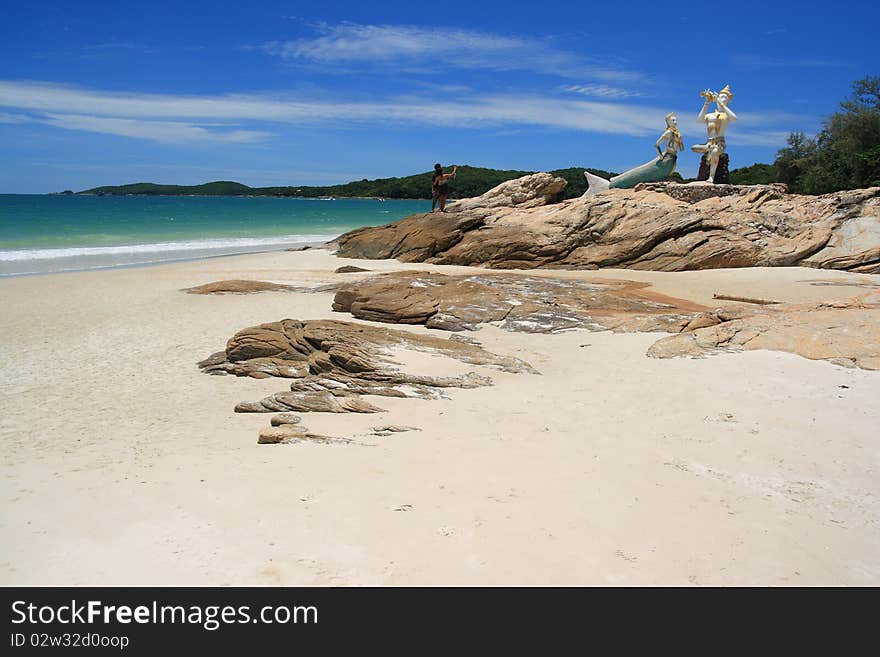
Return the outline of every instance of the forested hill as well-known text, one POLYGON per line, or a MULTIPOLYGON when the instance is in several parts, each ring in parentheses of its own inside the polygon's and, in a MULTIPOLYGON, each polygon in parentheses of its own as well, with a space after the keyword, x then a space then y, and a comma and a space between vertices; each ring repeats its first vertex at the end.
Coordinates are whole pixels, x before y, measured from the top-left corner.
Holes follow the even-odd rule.
MULTIPOLYGON (((219 181, 192 186, 166 185, 147 183, 97 187, 78 193, 93 195, 179 195, 222 196, 272 196, 312 198, 317 197, 374 197, 392 199, 422 199, 430 198, 432 170, 406 177, 356 181, 338 185, 318 186, 250 187, 237 182, 219 181)), ((530 171, 502 170, 465 166, 459 166, 456 176, 450 183, 450 198, 464 198, 478 196, 505 181, 517 178, 535 172, 530 171)), ((564 197, 569 198, 579 196, 587 190, 583 167, 573 167, 551 171, 553 175, 561 176, 568 181, 564 197)), ((585 169, 607 179, 616 174, 596 169, 585 169)), ((450 172, 451 166, 444 170, 450 172)))

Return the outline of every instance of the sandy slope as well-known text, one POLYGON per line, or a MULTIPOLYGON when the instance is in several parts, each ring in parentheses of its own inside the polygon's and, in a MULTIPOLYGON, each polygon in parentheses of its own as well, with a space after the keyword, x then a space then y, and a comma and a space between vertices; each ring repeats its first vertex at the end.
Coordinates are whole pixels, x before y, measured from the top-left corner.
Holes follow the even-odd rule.
MULTIPOLYGON (((266 293, 249 296, 192 296, 179 289, 226 278, 250 278, 309 285, 353 277, 330 273, 344 263, 379 269, 471 269, 339 260, 320 250, 232 257, 158 267, 1 280, 0 436, 2 442, 0 584, 880 584, 880 373, 846 369, 781 353, 755 352, 700 359, 655 360, 643 356, 656 334, 565 333, 550 335, 512 334, 489 326, 475 334, 489 350, 526 359, 544 374, 518 375, 476 368, 496 381, 494 388, 451 391, 449 401, 380 399, 385 415, 306 415, 303 422, 317 432, 354 438, 353 445, 255 445, 267 416, 233 414, 234 403, 284 389, 284 381, 205 376, 194 366, 240 328, 278 319, 330 317, 331 294, 266 293), (386 423, 416 425, 423 430, 381 438, 369 436, 369 427, 386 423)), ((658 291, 710 304, 713 292, 796 301, 854 295, 860 288, 808 284, 812 281, 880 283, 880 277, 792 268, 666 273, 627 271, 529 273, 542 275, 627 278, 653 282, 658 291)), ((423 373, 460 372, 461 364, 425 354, 414 363, 423 373)))

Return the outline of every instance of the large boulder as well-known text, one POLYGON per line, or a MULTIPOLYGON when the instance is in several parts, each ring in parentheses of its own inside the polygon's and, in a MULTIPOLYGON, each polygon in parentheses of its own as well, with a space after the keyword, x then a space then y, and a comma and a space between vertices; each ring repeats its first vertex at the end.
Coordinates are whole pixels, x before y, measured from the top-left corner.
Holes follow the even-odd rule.
POLYGON ((358 229, 336 239, 337 256, 358 258, 396 258, 402 261, 522 269, 542 267, 589 269, 609 267, 670 271, 734 267, 799 265, 874 273, 880 272, 880 187, 815 196, 789 194, 779 185, 681 185, 664 183, 632 189, 614 189, 598 194, 535 207, 496 205, 497 200, 508 197, 497 188, 480 197, 450 205, 447 213, 416 214, 390 225, 358 229))
POLYGON ((523 209, 543 206, 558 200, 568 182, 563 178, 553 176, 548 173, 540 172, 504 182, 478 197, 464 199, 450 203, 447 207, 448 211, 460 212, 480 208, 515 207, 523 209))

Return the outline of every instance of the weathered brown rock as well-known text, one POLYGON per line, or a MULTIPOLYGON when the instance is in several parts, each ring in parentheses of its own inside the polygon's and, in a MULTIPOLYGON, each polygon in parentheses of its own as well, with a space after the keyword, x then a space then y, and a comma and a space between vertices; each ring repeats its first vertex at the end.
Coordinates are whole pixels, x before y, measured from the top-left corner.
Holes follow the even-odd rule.
POLYGON ((270 291, 299 292, 313 293, 334 291, 339 285, 331 284, 314 287, 300 287, 264 281, 259 281, 235 279, 212 282, 194 287, 182 289, 182 291, 192 294, 206 295, 211 294, 249 294, 270 291))
POLYGON ((315 392, 291 392, 276 393, 255 402, 241 402, 235 406, 235 412, 242 413, 258 413, 287 411, 337 413, 375 413, 384 410, 367 402, 357 395, 346 395, 336 396, 332 393, 327 391, 315 392))
POLYGON ((309 370, 308 363, 304 362, 293 362, 280 358, 255 358, 238 363, 228 361, 226 352, 222 351, 216 353, 204 360, 199 362, 198 366, 207 373, 216 375, 231 374, 237 376, 245 376, 258 379, 271 377, 298 378, 307 375, 309 370))
POLYGON ((280 413, 270 418, 270 423, 273 427, 288 424, 299 424, 301 421, 301 417, 291 413, 280 413))
POLYGON ((560 177, 555 177, 548 173, 542 172, 504 182, 478 197, 464 199, 450 203, 447 207, 447 211, 460 212, 477 208, 515 207, 520 208, 529 208, 543 206, 556 201, 567 185, 567 181, 560 177))
POLYGON ((352 273, 367 272, 371 270, 360 267, 351 265, 346 265, 340 267, 335 270, 335 273, 352 273))
POLYGON ((880 187, 816 196, 788 195, 780 185, 690 185, 658 183, 631 190, 615 190, 537 207, 515 207, 488 205, 480 197, 450 205, 446 213, 416 214, 390 225, 355 230, 336 239, 337 256, 360 258, 396 258, 400 261, 526 269, 541 267, 588 269, 608 267, 672 271, 729 267, 801 265, 873 273, 880 272, 880 187))
POLYGON ((696 356, 720 352, 764 349, 794 353, 813 360, 827 360, 839 365, 872 370, 880 370, 880 292, 874 292, 857 298, 829 303, 763 308, 736 316, 720 312, 705 315, 692 321, 682 333, 661 339, 649 348, 648 355, 660 358, 680 356, 696 356))
POLYGON ((654 330, 679 331, 697 313, 706 309, 700 305, 651 292, 647 283, 615 280, 567 280, 547 277, 510 274, 452 276, 429 272, 400 271, 372 277, 345 285, 337 291, 332 310, 351 313, 357 318, 390 323, 415 323, 450 331, 473 330, 483 323, 496 322, 505 330, 544 333, 574 328, 594 330, 654 330))
POLYGON ((306 440, 315 442, 326 443, 351 443, 350 439, 322 435, 311 432, 305 427, 300 425, 284 424, 283 425, 266 427, 261 430, 257 442, 259 444, 286 444, 304 441, 306 440))
POLYGON ((290 291, 294 289, 292 286, 264 281, 242 280, 234 279, 213 282, 198 286, 184 289, 186 293, 203 295, 212 294, 247 294, 268 291, 290 291))
POLYGON ((678 334, 662 339, 650 348, 649 355, 662 358, 683 355, 693 355, 722 350, 763 349, 786 351, 808 357, 866 369, 880 369, 880 292, 875 291, 850 300, 808 305, 738 303, 710 310, 693 303, 652 293, 644 283, 615 280, 568 280, 539 276, 504 274, 449 276, 430 272, 406 271, 381 275, 347 285, 339 291, 333 309, 376 321, 395 322, 412 319, 400 311, 399 305, 413 303, 409 291, 421 296, 421 303, 437 309, 423 321, 427 326, 455 331, 478 328, 479 324, 493 322, 506 330, 547 333, 574 328, 623 332, 660 331, 678 334))
POLYGON ((783 183, 774 183, 766 185, 740 185, 704 183, 694 183, 682 184, 669 181, 665 182, 656 182, 640 183, 635 186, 634 191, 650 191, 664 193, 677 200, 692 204, 700 202, 710 198, 748 195, 755 201, 764 198, 780 198, 788 193, 788 187, 783 183))
POLYGON ((218 352, 198 364, 206 373, 242 376, 279 376, 293 379, 289 391, 279 392, 254 402, 241 402, 235 407, 236 412, 348 412, 371 413, 383 410, 364 400, 362 395, 432 398, 443 396, 443 388, 470 388, 491 385, 491 380, 472 372, 452 377, 427 376, 400 371, 394 358, 394 350, 399 349, 438 353, 469 364, 482 365, 510 372, 536 372, 529 364, 515 358, 499 356, 483 349, 478 345, 381 327, 327 320, 302 322, 287 319, 241 330, 230 339, 224 352, 218 352))
POLYGON ((411 431, 421 431, 419 427, 404 425, 382 425, 371 427, 371 435, 382 436, 382 437, 391 435, 395 433, 411 431))

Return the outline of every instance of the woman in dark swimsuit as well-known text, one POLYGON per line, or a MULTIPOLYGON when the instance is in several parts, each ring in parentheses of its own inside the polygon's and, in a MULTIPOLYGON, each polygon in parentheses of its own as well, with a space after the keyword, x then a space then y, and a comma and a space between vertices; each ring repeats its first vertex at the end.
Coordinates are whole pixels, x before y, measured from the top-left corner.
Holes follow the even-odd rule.
POLYGON ((432 213, 439 200, 439 210, 445 213, 445 206, 446 198, 449 192, 449 187, 447 180, 454 177, 457 170, 457 166, 453 165, 453 171, 449 174, 444 174, 441 166, 438 162, 434 168, 434 172, 432 178, 432 213))

